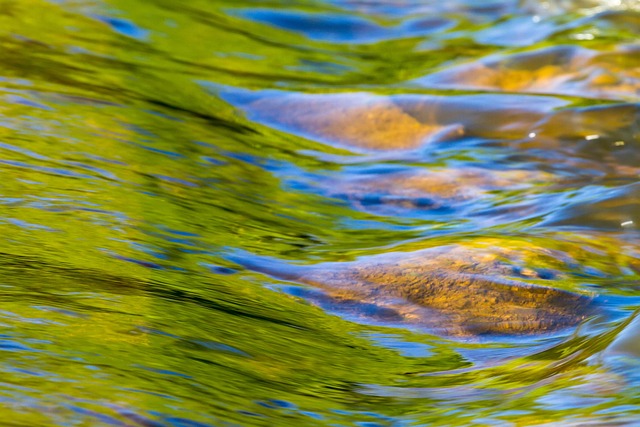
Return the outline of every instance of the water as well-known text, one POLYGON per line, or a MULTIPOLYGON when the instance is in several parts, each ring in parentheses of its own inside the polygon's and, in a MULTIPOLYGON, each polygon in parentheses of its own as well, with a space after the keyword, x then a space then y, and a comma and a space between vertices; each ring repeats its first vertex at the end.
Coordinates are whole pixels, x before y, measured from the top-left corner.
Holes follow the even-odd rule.
POLYGON ((0 2, 0 293, 0 393, 2 424, 9 426, 468 426, 625 426, 639 423, 640 193, 640 54, 640 7, 636 1, 471 1, 336 0, 252 1, 22 0, 0 2))

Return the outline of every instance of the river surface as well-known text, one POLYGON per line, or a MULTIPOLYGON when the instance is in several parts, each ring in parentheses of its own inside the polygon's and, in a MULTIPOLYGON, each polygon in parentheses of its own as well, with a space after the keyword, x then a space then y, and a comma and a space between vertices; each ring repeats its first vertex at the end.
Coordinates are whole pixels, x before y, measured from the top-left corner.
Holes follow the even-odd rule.
POLYGON ((227 427, 232 426, 640 426, 640 7, 637 1, 395 0, 0 0, 0 424, 7 426, 227 427))

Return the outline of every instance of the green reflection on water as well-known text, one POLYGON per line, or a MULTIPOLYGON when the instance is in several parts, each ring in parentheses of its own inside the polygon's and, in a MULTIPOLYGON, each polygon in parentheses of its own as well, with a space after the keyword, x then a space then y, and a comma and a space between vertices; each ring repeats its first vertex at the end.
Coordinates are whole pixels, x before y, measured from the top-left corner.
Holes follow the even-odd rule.
MULTIPOLYGON (((637 354, 608 355, 607 348, 630 323, 629 316, 637 307, 640 253, 632 230, 606 228, 621 215, 637 215, 637 191, 621 190, 622 196, 607 192, 638 181, 632 150, 624 169, 610 166, 613 148, 562 152, 573 141, 566 133, 566 119, 533 121, 557 145, 527 150, 528 141, 513 141, 519 128, 476 135, 482 143, 453 147, 420 159, 366 157, 248 120, 244 111, 222 100, 217 91, 277 89, 303 93, 368 92, 380 94, 474 94, 473 90, 418 87, 414 79, 497 52, 518 53, 522 47, 506 50, 473 38, 503 16, 454 15, 455 28, 426 37, 397 38, 369 44, 329 43, 246 19, 229 10, 255 7, 254 2, 191 1, 184 4, 166 1, 48 2, 0 2, 0 114, 0 229, 1 355, 3 418, 14 425, 193 425, 184 420, 211 425, 354 425, 369 422, 379 425, 526 425, 594 419, 605 423, 638 417, 637 354), (610 313, 554 336, 452 340, 420 330, 352 318, 337 307, 330 314, 295 295, 300 286, 238 269, 225 256, 238 250, 305 263, 347 261, 392 250, 409 251, 457 243, 485 246, 505 246, 546 248, 549 252, 525 262, 527 268, 560 271, 556 288, 602 295, 599 301, 610 313), (580 190, 592 184, 601 210, 584 201, 581 221, 542 215, 474 228, 474 217, 429 217, 407 210, 386 217, 297 182, 385 165, 439 166, 498 163, 568 175, 576 181, 540 185, 537 202, 561 211, 573 198, 588 199, 580 190), (568 165, 545 155, 558 152, 577 161, 568 165)), ((637 12, 599 15, 541 40, 536 48, 570 43, 605 51, 636 40, 637 12), (579 41, 575 34, 598 33, 598 39, 579 41)), ((286 8, 307 13, 338 13, 339 5, 297 1, 286 8)), ((612 104, 603 100, 559 92, 567 108, 612 104)), ((628 146, 637 147, 637 125, 617 122, 628 146)), ((493 207, 509 205, 522 193, 497 190, 493 207)), ((632 55, 608 58, 618 68, 631 70, 638 64, 632 55)), ((575 120, 575 137, 583 137, 596 125, 575 120)), ((557 27, 580 15, 569 13, 548 20, 557 27)), ((377 17, 381 24, 396 24, 398 19, 377 17)), ((588 114, 568 109, 576 118, 588 114)))

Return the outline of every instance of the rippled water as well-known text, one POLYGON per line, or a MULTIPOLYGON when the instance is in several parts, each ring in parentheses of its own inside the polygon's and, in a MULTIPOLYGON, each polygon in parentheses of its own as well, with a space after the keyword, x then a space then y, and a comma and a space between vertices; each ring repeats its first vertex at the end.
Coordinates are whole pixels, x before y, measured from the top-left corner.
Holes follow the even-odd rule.
POLYGON ((640 232, 640 6, 637 1, 310 0, 274 1, 230 0, 19 0, 0 1, 0 293, 2 426, 465 426, 635 426, 640 418, 640 232))

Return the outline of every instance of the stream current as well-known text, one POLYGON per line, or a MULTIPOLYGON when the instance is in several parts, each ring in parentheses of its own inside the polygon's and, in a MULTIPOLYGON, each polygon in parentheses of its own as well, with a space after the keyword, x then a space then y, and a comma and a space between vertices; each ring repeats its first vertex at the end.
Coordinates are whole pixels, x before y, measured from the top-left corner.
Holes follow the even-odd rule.
POLYGON ((4 426, 230 427, 235 426, 638 426, 640 418, 640 7, 637 1, 431 0, 0 0, 0 424, 4 426))

